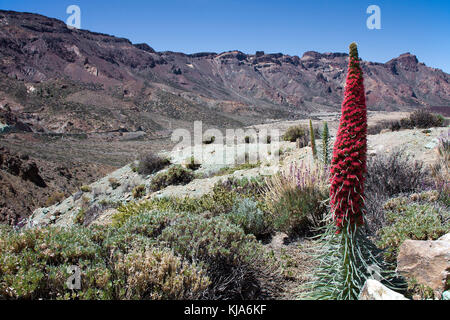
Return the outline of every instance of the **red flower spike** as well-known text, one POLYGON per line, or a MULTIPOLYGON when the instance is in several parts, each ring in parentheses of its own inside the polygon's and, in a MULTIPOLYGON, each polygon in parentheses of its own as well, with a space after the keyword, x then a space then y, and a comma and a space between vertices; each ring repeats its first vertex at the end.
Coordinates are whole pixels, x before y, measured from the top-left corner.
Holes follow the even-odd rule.
POLYGON ((330 193, 331 203, 331 207, 335 223, 339 230, 343 228, 345 224, 349 223, 359 227, 363 222, 363 218, 364 178, 366 170, 367 136, 367 113, 363 80, 363 74, 360 66, 357 47, 353 42, 350 46, 349 64, 346 82, 345 96, 342 105, 340 123, 333 151, 333 156, 331 164, 331 172, 332 172, 330 193))

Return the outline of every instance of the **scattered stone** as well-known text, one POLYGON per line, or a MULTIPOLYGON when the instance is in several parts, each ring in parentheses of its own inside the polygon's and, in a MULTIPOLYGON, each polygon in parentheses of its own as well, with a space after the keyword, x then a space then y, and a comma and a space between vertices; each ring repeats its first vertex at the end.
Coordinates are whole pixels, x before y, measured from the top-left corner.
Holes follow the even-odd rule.
POLYGON ((394 291, 388 288, 378 281, 373 279, 368 279, 360 293, 359 300, 409 300, 401 294, 394 291))
POLYGON ((431 149, 435 148, 437 144, 433 142, 429 142, 431 143, 427 143, 425 146, 426 149, 431 149))
POLYGON ((448 290, 444 292, 443 292, 442 296, 442 300, 450 300, 450 291, 448 290))

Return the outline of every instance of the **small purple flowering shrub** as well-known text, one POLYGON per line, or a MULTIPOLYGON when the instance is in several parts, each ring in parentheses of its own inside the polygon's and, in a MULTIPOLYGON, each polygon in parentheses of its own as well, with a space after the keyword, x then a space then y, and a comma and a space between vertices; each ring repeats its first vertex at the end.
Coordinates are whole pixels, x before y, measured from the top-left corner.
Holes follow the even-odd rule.
POLYGON ((321 226, 324 218, 327 212, 326 201, 329 197, 329 190, 328 183, 329 179, 327 167, 310 165, 303 162, 298 165, 293 163, 288 170, 283 171, 272 177, 267 182, 267 186, 265 191, 266 199, 272 219, 275 230, 281 231, 287 233, 290 237, 301 235, 310 234, 314 233, 314 229, 321 226))

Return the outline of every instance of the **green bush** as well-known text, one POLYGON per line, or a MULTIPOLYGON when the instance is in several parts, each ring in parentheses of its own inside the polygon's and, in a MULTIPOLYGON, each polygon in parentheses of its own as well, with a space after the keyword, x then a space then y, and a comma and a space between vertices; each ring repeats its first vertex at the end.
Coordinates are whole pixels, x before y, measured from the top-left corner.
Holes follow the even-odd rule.
POLYGON ((228 179, 216 185, 216 189, 222 189, 225 191, 234 192, 244 197, 260 200, 264 194, 266 185, 265 177, 261 176, 247 178, 247 177, 238 178, 236 177, 228 177, 228 179))
MULTIPOLYGON (((117 227, 123 225, 131 216, 138 215, 155 209, 151 201, 145 201, 141 202, 130 202, 125 204, 121 204, 117 207, 117 211, 112 217, 113 225, 117 227)), ((152 201, 157 201, 156 199, 152 201)))
POLYGON ((212 283, 204 297, 210 299, 254 299, 261 296, 270 285, 273 275, 269 275, 263 267, 267 263, 261 247, 252 236, 245 234, 242 229, 232 224, 222 217, 215 217, 207 219, 197 215, 188 214, 180 218, 162 231, 160 239, 166 243, 176 252, 190 261, 199 261, 200 265, 207 270, 207 274, 212 283))
POLYGON ((308 129, 302 126, 298 125, 294 126, 292 126, 287 129, 283 136, 283 140, 285 141, 296 142, 297 139, 300 139, 303 146, 307 145, 308 143, 308 139, 309 135, 308 133, 308 129))
POLYGON ((138 199, 142 198, 145 194, 146 193, 146 189, 145 185, 139 185, 134 188, 133 188, 132 192, 133 198, 138 199))
POLYGON ((239 226, 243 229, 246 234, 252 234, 256 236, 256 237, 260 237, 268 233, 269 228, 268 227, 267 218, 263 211, 258 208, 258 204, 251 199, 247 198, 237 198, 230 213, 225 216, 231 222, 239 226))
POLYGON ((245 234, 241 228, 228 221, 224 216, 208 218, 197 214, 186 213, 164 212, 155 210, 153 211, 131 216, 117 231, 115 240, 104 244, 109 250, 116 247, 123 251, 130 249, 130 243, 135 243, 132 247, 155 245, 170 248, 178 256, 191 263, 196 262, 200 268, 206 272, 206 276, 211 280, 211 284, 203 294, 204 299, 220 299, 231 298, 236 299, 261 297, 261 290, 269 290, 276 276, 268 273, 270 266, 262 250, 262 246, 256 242, 254 236, 245 234))
POLYGON ((50 228, 25 230, 21 232, 11 231, 2 236, 0 243, 0 297, 18 299, 58 299, 71 298, 72 296, 65 283, 69 276, 67 268, 72 265, 76 265, 81 268, 83 275, 81 284, 82 290, 72 294, 81 299, 94 299, 111 298, 111 292, 107 286, 103 286, 105 278, 109 279, 110 273, 107 269, 104 261, 99 256, 100 246, 92 240, 93 232, 83 228, 75 227, 69 230, 50 228))
POLYGON ((186 185, 194 179, 194 175, 191 170, 185 169, 180 165, 176 165, 171 167, 168 171, 160 173, 153 178, 150 185, 150 189, 153 191, 158 191, 170 185, 186 185))
POLYGON ((386 250, 385 256, 388 261, 395 263, 399 248, 404 241, 408 239, 415 240, 435 240, 450 231, 450 213, 447 208, 442 209, 438 206, 432 205, 433 202, 417 203, 411 202, 407 197, 401 197, 387 201, 384 206, 386 210, 386 221, 387 225, 378 231, 378 235, 380 239, 377 244, 381 248, 386 250))
POLYGON ((153 247, 144 244, 135 234, 126 243, 119 235, 133 235, 124 228, 119 231, 106 228, 96 228, 92 229, 77 227, 62 229, 48 227, 18 232, 1 228, 0 249, 0 298, 19 299, 181 299, 198 299, 210 284, 204 270, 174 255, 170 250, 153 247), (73 291, 68 289, 66 283, 70 275, 68 268, 73 265, 78 266, 81 270, 81 289, 73 291))
POLYGON ((286 188, 281 196, 279 201, 273 205, 273 210, 276 214, 273 221, 275 229, 285 232, 290 236, 308 234, 314 231, 313 229, 319 227, 327 212, 327 206, 323 203, 329 196, 327 191, 312 187, 307 187, 305 188, 286 188))
POLYGON ((86 210, 82 208, 81 208, 75 217, 74 221, 76 224, 83 225, 85 220, 86 214, 86 210))
POLYGON ((198 292, 206 289, 210 285, 210 281, 206 276, 204 270, 188 263, 176 256, 169 250, 153 249, 138 250, 131 252, 120 257, 116 263, 115 271, 120 280, 124 289, 120 298, 138 300, 144 299, 157 300, 179 300, 194 299, 199 297, 198 292))
POLYGON ((133 215, 120 225, 113 225, 111 233, 108 236, 102 243, 104 250, 109 252, 117 250, 121 252, 129 252, 135 248, 142 248, 159 246, 157 238, 161 235, 161 232, 177 218, 178 214, 171 212, 166 212, 155 210, 147 211, 143 210, 143 212, 137 215, 133 215))
POLYGON ((81 186, 80 189, 82 192, 91 192, 92 190, 90 186, 84 185, 85 186, 81 186))
POLYGON ((266 298, 275 292, 277 275, 271 272, 272 267, 261 246, 252 235, 246 235, 243 230, 223 217, 208 218, 195 214, 153 210, 148 202, 127 209, 133 212, 121 225, 62 228, 49 227, 19 231, 0 225, 0 298, 25 299, 219 299, 253 299, 266 298), (81 290, 69 290, 65 284, 70 276, 68 266, 79 266, 81 270, 81 290))

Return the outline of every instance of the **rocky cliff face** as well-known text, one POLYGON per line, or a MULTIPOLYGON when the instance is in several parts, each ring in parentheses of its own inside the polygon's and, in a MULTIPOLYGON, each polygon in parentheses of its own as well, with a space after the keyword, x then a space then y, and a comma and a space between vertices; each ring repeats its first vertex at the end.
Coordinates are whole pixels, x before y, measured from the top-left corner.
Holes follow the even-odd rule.
MULTIPOLYGON (((269 118, 283 118, 315 111, 326 111, 338 109, 342 99, 348 54, 307 52, 301 57, 281 54, 267 54, 261 51, 253 55, 239 52, 185 54, 172 52, 156 52, 146 44, 132 44, 129 40, 83 30, 71 30, 61 21, 34 14, 0 11, 0 106, 8 105, 19 117, 18 121, 29 125, 33 131, 68 132, 104 131, 125 129, 130 131, 141 130, 154 134, 166 128, 170 120, 176 126, 196 119, 216 125, 235 126, 269 118)), ((367 93, 368 108, 390 110, 408 106, 423 107, 431 105, 450 106, 450 76, 440 70, 427 67, 412 54, 407 53, 384 64, 362 61, 367 93)))

